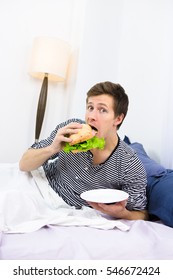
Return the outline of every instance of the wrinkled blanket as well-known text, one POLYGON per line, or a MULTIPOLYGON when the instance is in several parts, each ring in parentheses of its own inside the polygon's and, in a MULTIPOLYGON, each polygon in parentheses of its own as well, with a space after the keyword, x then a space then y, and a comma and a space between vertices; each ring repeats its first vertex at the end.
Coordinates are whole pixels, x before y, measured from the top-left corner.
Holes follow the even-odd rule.
POLYGON ((32 172, 23 172, 19 170, 18 163, 10 164, 0 164, 0 231, 7 233, 25 233, 35 231, 47 225, 68 226, 85 226, 107 230, 110 229, 118 229, 124 231, 131 229, 124 221, 118 220, 112 220, 102 215, 97 211, 88 207, 83 207, 82 209, 78 210, 66 204, 53 190, 48 184, 42 169, 36 170, 32 172))

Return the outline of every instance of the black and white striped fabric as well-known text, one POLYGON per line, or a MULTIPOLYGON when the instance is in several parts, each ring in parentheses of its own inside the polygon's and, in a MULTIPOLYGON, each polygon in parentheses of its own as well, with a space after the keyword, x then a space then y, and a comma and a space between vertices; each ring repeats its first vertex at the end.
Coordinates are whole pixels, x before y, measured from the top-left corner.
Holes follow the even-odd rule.
MULTIPOLYGON (((77 154, 69 153, 67 154, 62 151, 58 154, 54 155, 47 161, 43 165, 46 176, 50 185, 60 196, 68 204, 77 208, 80 208, 84 205, 88 206, 86 202, 80 196, 81 193, 88 190, 100 188, 109 188, 122 190, 128 193, 129 195, 128 201, 126 206, 128 210, 141 210, 146 208, 147 201, 146 198, 146 187, 147 183, 146 174, 143 164, 138 158, 136 153, 123 141, 119 138, 119 143, 110 156, 104 163, 97 165, 92 165, 92 154, 90 151, 82 153, 75 153, 77 154)), ((58 130, 59 129, 71 122, 76 122, 85 123, 81 120, 77 119, 71 119, 58 125, 48 138, 32 145, 31 148, 42 148, 51 144, 58 130)))

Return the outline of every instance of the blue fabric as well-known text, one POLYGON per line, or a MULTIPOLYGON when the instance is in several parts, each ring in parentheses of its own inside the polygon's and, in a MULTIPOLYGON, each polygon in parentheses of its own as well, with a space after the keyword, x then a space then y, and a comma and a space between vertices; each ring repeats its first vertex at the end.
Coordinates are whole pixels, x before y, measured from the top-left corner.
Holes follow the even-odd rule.
POLYGON ((144 149, 142 144, 136 142, 132 144, 127 136, 123 139, 129 146, 135 150, 143 164, 146 170, 148 183, 147 186, 148 212, 151 217, 156 217, 161 220, 164 224, 168 226, 173 227, 173 170, 166 169, 162 166, 149 157, 144 149))
POLYGON ((150 215, 153 215, 159 218, 166 225, 173 227, 173 170, 167 170, 167 172, 159 177, 152 177, 148 178, 147 194, 148 200, 148 211, 150 215))
POLYGON ((161 165, 159 164, 148 156, 142 144, 137 142, 133 143, 132 144, 127 136, 125 136, 123 140, 125 140, 123 141, 129 145, 129 146, 135 150, 138 155, 139 158, 142 162, 143 163, 147 173, 147 177, 154 176, 160 176, 162 174, 163 176, 166 172, 166 169, 161 165))
POLYGON ((154 176, 158 177, 156 176, 164 175, 166 173, 166 169, 161 165, 159 164, 155 161, 149 157, 144 149, 142 144, 138 143, 133 143, 129 145, 132 148, 137 152, 139 158, 143 163, 145 167, 147 173, 147 177, 154 176))

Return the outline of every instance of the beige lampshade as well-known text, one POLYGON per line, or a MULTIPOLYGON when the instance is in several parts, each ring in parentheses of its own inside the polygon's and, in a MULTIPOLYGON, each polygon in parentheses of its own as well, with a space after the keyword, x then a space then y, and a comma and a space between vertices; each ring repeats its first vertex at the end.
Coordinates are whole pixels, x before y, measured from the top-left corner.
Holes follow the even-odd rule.
POLYGON ((70 46, 68 43, 61 40, 57 38, 47 37, 36 37, 34 40, 31 54, 31 58, 29 68, 29 74, 34 77, 37 78, 43 79, 46 73, 48 74, 49 80, 56 81, 64 81, 66 77, 69 60, 70 52, 70 46))

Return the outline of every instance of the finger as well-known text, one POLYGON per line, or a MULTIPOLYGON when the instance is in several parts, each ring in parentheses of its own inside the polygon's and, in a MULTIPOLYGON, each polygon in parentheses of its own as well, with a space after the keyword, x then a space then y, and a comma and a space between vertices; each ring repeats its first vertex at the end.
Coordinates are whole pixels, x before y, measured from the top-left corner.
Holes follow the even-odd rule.
POLYGON ((93 208, 97 210, 101 209, 100 208, 98 204, 99 203, 95 203, 88 201, 86 202, 93 208))
POLYGON ((105 211, 111 211, 109 210, 114 209, 115 205, 116 204, 108 204, 100 203, 99 202, 98 207, 101 207, 99 208, 105 211))
POLYGON ((70 128, 82 128, 82 124, 80 123, 75 122, 71 122, 68 126, 70 128))
MULTIPOLYGON (((69 126, 71 125, 67 126, 63 128, 59 131, 59 134, 66 136, 70 136, 69 135, 78 133, 81 128, 80 126, 75 127, 73 126, 69 126)), ((81 125, 80 123, 79 125, 81 125)))
POLYGON ((127 203, 127 199, 125 200, 124 200, 120 202, 119 201, 119 205, 123 205, 121 206, 126 207, 127 203))
POLYGON ((80 129, 82 128, 82 124, 80 123, 70 123, 70 124, 64 127, 64 128, 67 132, 69 134, 77 133, 79 129, 80 129))
POLYGON ((55 137, 54 143, 58 144, 58 146, 61 142, 62 145, 66 143, 67 142, 69 142, 70 144, 71 140, 69 137, 62 134, 63 135, 58 134, 60 135, 57 134, 56 139, 55 137))
POLYGON ((78 128, 67 128, 64 133, 65 135, 69 135, 78 133, 80 129, 78 128))
POLYGON ((69 143, 73 140, 67 136, 63 136, 62 135, 61 142, 65 144, 65 143, 69 143))

